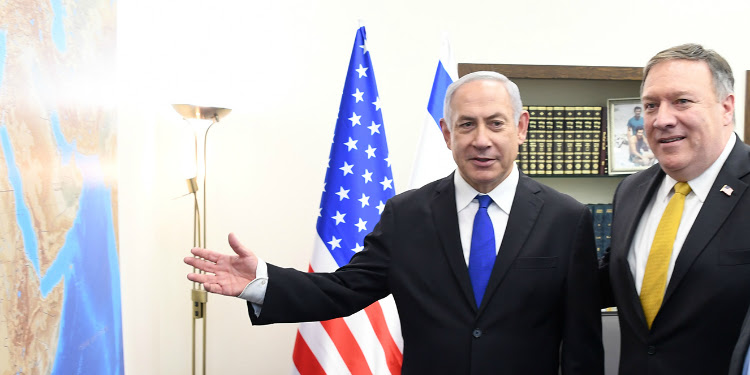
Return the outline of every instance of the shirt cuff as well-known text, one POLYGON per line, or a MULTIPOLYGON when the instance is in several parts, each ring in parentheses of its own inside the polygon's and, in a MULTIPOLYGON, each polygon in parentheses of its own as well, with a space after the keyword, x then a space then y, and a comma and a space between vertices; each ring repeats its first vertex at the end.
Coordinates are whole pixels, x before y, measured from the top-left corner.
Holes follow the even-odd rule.
POLYGON ((267 263, 258 257, 258 264, 256 270, 256 278, 246 285, 246 286, 243 290, 237 297, 245 300, 252 304, 256 316, 259 316, 264 300, 267 288, 268 278, 267 263))

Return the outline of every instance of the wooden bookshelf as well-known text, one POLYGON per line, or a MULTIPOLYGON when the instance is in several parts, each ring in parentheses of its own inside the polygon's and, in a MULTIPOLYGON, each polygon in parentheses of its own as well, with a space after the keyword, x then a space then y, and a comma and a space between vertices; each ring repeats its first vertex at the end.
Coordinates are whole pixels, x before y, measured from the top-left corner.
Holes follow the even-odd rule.
POLYGON ((494 71, 499 72, 512 79, 522 78, 535 79, 569 79, 592 80, 629 81, 641 81, 642 77, 642 68, 636 67, 609 67, 587 66, 540 65, 493 64, 492 64, 459 63, 458 66, 459 77, 477 71, 494 71))

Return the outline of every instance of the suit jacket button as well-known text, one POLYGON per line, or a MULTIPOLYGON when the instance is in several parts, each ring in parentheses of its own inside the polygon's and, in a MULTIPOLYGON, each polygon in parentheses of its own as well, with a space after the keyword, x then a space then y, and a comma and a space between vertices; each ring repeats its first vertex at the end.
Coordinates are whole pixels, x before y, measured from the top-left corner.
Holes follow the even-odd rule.
POLYGON ((482 334, 482 331, 479 329, 474 329, 472 333, 473 337, 476 338, 480 338, 482 334))
POLYGON ((648 354, 651 355, 655 354, 656 352, 656 348, 653 346, 648 346, 647 351, 648 354))

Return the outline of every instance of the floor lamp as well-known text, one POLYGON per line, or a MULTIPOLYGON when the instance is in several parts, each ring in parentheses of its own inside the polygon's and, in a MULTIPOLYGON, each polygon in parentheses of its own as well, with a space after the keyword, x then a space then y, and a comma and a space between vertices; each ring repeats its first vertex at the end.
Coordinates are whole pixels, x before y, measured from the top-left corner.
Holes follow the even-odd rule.
MULTIPOLYGON (((206 177, 207 173, 206 154, 206 149, 209 130, 222 119, 231 112, 231 109, 214 107, 208 107, 185 104, 172 104, 173 108, 190 124, 194 131, 196 176, 191 178, 187 179, 188 191, 194 196, 193 247, 206 248, 206 229, 207 225, 206 202, 206 177), (202 187, 203 192, 202 211, 200 207, 197 192, 199 188, 197 180, 199 168, 198 160, 200 144, 202 144, 202 167, 203 172, 202 187), (204 129, 190 120, 210 120, 210 124, 204 129)), ((206 315, 207 293, 201 284, 193 282, 191 293, 192 311, 192 375, 196 374, 196 332, 198 324, 198 320, 202 320, 202 342, 201 346, 202 366, 202 374, 206 374, 206 338, 207 334, 206 315)), ((195 268, 193 272, 205 273, 195 268)))

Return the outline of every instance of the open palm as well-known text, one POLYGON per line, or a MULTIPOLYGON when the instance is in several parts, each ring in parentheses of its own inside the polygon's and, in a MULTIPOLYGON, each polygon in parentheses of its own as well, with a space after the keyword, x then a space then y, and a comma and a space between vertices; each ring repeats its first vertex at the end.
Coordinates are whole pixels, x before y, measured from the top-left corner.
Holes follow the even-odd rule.
POLYGON ((256 256, 242 245, 234 234, 230 233, 228 237, 229 245, 237 255, 228 255, 201 248, 194 248, 190 251, 196 257, 186 257, 183 262, 207 273, 189 273, 187 277, 189 280, 203 284, 205 289, 210 292, 230 296, 238 296, 250 281, 255 280, 258 261, 256 256))

